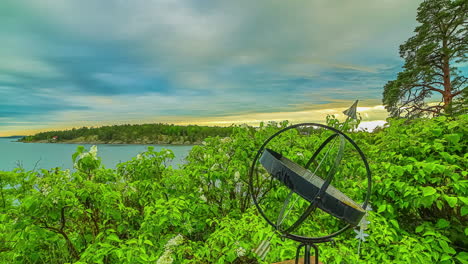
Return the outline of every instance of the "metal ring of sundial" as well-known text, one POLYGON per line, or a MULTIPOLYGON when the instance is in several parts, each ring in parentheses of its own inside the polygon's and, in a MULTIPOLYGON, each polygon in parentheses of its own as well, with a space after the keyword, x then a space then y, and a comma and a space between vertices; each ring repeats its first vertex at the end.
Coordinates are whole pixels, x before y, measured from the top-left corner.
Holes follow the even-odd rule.
MULTIPOLYGON (((249 189, 255 205, 260 213, 267 222, 286 237, 303 243, 308 242, 312 243, 325 241, 345 231, 351 227, 357 225, 365 214, 365 209, 369 201, 371 190, 371 172, 367 161, 362 151, 352 139, 342 132, 336 129, 325 125, 313 123, 301 123, 284 128, 277 132, 265 141, 258 151, 252 163, 249 175, 249 189), (254 173, 258 160, 269 173, 271 176, 283 183, 290 191, 295 193, 311 203, 298 219, 289 227, 282 230, 279 224, 276 224, 268 218, 263 210, 258 203, 257 197, 254 194, 254 173), (279 135, 291 129, 297 128, 302 126, 314 126, 327 129, 335 133, 325 140, 315 152, 304 167, 297 164, 278 153, 266 147, 269 142, 279 135), (345 139, 357 150, 366 169, 368 182, 366 195, 362 205, 358 204, 330 184, 338 167, 343 155, 345 139), (341 229, 328 235, 320 237, 306 237, 290 233, 302 224, 312 212, 317 207, 347 223, 347 225, 341 229), (340 137, 340 148, 332 168, 328 172, 325 180, 310 172, 308 168, 325 146, 336 137, 340 137)), ((286 200, 280 213, 282 215, 286 204, 286 200)))

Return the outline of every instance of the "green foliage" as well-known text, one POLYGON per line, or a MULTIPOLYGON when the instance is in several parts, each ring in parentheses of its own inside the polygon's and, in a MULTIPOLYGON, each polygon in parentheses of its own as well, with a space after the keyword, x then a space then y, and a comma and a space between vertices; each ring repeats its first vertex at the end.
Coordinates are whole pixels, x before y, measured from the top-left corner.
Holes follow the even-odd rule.
POLYGON ((388 82, 384 88, 383 103, 392 116, 418 117, 431 115, 436 116, 444 112, 448 114, 466 114, 466 95, 461 92, 467 88, 467 79, 463 72, 457 69, 457 64, 467 62, 468 43, 467 38, 468 28, 466 24, 468 17, 468 6, 467 1, 459 0, 427 0, 422 2, 418 10, 417 20, 420 24, 415 30, 416 35, 412 37, 400 46, 400 56, 405 59, 404 70, 398 74, 397 79, 388 82), (429 102, 441 98, 440 103, 429 104, 429 102))
MULTIPOLYGON (((174 169, 166 164, 175 157, 169 149, 157 152, 152 148, 112 170, 102 167, 97 149, 93 146, 89 151, 80 146, 72 156, 76 171, 61 170, 57 168, 35 172, 18 169, 10 172, 0 172, 0 263, 270 263, 294 258, 297 243, 282 239, 263 219, 252 205, 247 192, 248 170, 258 147, 270 136, 289 123, 271 123, 258 127, 234 127, 230 137, 207 137, 203 144, 192 149, 181 169, 174 169), (270 251, 262 261, 253 251, 265 240, 270 240, 270 251)), ((369 235, 361 245, 361 254, 356 253, 359 242, 352 231, 346 232, 336 238, 336 245, 320 245, 321 260, 325 263, 467 263, 468 207, 468 161, 467 140, 468 116, 462 115, 456 118, 441 117, 416 120, 389 119, 387 127, 374 133, 354 132, 352 124, 343 124, 331 116, 327 119, 330 125, 349 130, 348 135, 353 138, 367 155, 373 174, 374 185, 371 200, 374 211, 369 212, 369 235)), ((327 135, 312 131, 292 130, 270 144, 272 149, 281 149, 286 156, 303 165, 327 135)), ((317 213, 312 222, 305 222, 301 230, 309 235, 325 233, 336 226, 334 219, 317 213)), ((347 182, 339 188, 349 193, 362 192, 357 182, 347 182)), ((342 167, 342 173, 356 173, 357 161, 351 158, 342 167)), ((273 196, 283 197, 280 188, 273 196)))

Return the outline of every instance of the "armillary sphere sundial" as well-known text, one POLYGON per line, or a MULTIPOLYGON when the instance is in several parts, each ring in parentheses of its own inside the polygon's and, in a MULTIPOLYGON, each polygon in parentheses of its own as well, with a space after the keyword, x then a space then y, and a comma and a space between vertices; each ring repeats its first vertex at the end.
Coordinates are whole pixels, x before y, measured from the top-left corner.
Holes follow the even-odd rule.
POLYGON ((339 130, 326 125, 311 123, 302 123, 283 128, 266 140, 258 150, 250 168, 249 179, 249 187, 252 198, 259 212, 280 236, 300 242, 296 254, 296 264, 298 261, 301 249, 305 249, 304 263, 310 263, 310 250, 312 246, 315 251, 315 263, 318 263, 318 250, 317 243, 332 242, 334 237, 359 224, 365 214, 371 191, 371 174, 369 166, 364 154, 355 142, 348 136, 339 130))

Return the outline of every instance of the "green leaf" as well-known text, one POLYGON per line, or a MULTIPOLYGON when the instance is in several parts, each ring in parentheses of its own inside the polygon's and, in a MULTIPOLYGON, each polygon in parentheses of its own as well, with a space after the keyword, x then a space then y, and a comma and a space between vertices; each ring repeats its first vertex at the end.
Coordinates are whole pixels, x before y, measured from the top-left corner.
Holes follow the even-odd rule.
POLYGON ((453 254, 457 253, 456 252, 453 248, 449 246, 447 242, 443 240, 438 240, 439 244, 444 251, 446 253, 453 254))
POLYGON ((423 196, 429 196, 435 194, 437 192, 435 188, 434 190, 434 188, 430 186, 427 186, 422 188, 423 196))
POLYGON ((450 226, 450 222, 444 219, 439 219, 437 222, 436 226, 439 228, 445 228, 450 226))
POLYGON ((398 230, 399 228, 399 224, 398 223, 395 219, 391 219, 390 221, 398 230))
POLYGON ((121 241, 117 235, 115 234, 110 234, 107 238, 110 240, 114 241, 119 242, 121 241))
POLYGON ((460 140, 461 139, 461 135, 459 134, 448 134, 444 136, 447 140, 449 142, 453 144, 457 144, 460 140))
POLYGON ((419 233, 423 231, 424 227, 425 226, 421 225, 417 227, 415 231, 417 233, 419 233))
POLYGON ((141 254, 140 257, 143 261, 148 262, 149 260, 149 258, 147 254, 141 254))
POLYGON ((431 231, 428 231, 424 233, 423 236, 428 236, 429 235, 436 236, 435 232, 431 231))
POLYGON ((458 199, 460 199, 464 204, 468 205, 468 197, 458 197, 458 199))
POLYGON ((449 153, 445 152, 441 152, 440 154, 447 162, 452 163, 454 162, 454 159, 449 153))
POLYGON ((453 206, 454 208, 457 202, 459 200, 455 197, 444 196, 445 199, 449 205, 449 206, 453 208, 453 206))
POLYGON ((379 206, 378 209, 378 213, 383 212, 386 210, 386 204, 383 204, 379 206))
POLYGON ((468 253, 466 252, 460 252, 455 258, 461 262, 463 264, 468 264, 468 253))
POLYGON ((437 129, 433 129, 432 132, 436 137, 437 135, 437 137, 441 135, 443 131, 444 130, 439 128, 437 129))
POLYGON ((461 209, 461 216, 464 216, 468 214, 468 206, 463 206, 461 209))
POLYGON ((149 240, 145 240, 144 243, 150 245, 150 246, 154 246, 154 244, 149 240))

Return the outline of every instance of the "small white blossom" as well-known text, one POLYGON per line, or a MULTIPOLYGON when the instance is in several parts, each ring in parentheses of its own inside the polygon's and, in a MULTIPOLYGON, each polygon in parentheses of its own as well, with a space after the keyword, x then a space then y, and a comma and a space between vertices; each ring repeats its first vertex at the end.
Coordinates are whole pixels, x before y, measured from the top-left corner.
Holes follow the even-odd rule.
POLYGON ((207 197, 206 199, 205 195, 201 195, 200 198, 202 200, 205 202, 207 202, 207 197))
POLYGON ((89 153, 93 158, 97 159, 97 151, 98 153, 97 146, 95 145, 93 145, 90 150, 89 153))
POLYGON ((237 257, 241 257, 245 255, 246 251, 243 247, 240 247, 236 249, 236 253, 237 257))
POLYGON ((136 158, 137 160, 141 160, 142 159, 142 155, 141 154, 137 154, 136 158))
POLYGON ((170 250, 165 250, 164 252, 159 258, 156 263, 159 264, 172 264, 174 260, 173 261, 172 255, 171 257, 172 251, 170 250))
POLYGON ((167 249, 172 249, 172 248, 177 246, 181 244, 182 244, 184 237, 180 234, 177 235, 169 240, 166 244, 165 247, 167 249))
POLYGON ((217 179, 216 179, 214 183, 214 184, 216 188, 220 188, 221 186, 221 182, 222 184, 221 180, 217 179))
POLYGON ((49 185, 48 184, 44 184, 44 185, 41 189, 42 194, 45 196, 47 196, 51 191, 51 189, 49 185))
POLYGON ((237 193, 241 193, 243 185, 242 182, 238 182, 235 186, 235 190, 237 193))
POLYGON ((230 137, 227 137, 223 138, 220 140, 222 143, 226 143, 231 141, 231 138, 230 137))
POLYGON ((240 172, 238 171, 236 171, 234 175, 234 180, 237 181, 240 179, 240 172))

